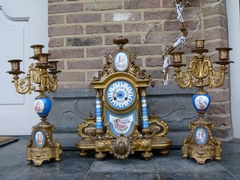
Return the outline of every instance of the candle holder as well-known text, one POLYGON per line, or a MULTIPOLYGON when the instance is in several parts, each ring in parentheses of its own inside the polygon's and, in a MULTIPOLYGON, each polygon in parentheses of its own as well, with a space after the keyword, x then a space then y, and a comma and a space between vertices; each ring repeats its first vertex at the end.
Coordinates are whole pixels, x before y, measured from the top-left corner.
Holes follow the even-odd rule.
POLYGON ((216 160, 221 160, 220 156, 222 152, 221 145, 221 141, 216 138, 212 136, 211 128, 213 128, 213 124, 204 117, 205 113, 210 105, 211 99, 209 95, 204 88, 208 87, 212 88, 213 87, 217 88, 223 85, 225 80, 225 76, 227 68, 226 65, 234 62, 229 60, 229 51, 233 49, 229 48, 216 48, 219 52, 219 61, 213 62, 220 65, 220 70, 215 70, 209 56, 202 54, 208 52, 208 50, 204 48, 204 40, 196 40, 196 49, 192 50, 192 53, 197 53, 198 55, 191 58, 188 68, 185 72, 182 72, 180 68, 187 65, 182 63, 181 56, 184 52, 174 52, 170 54, 173 56, 173 63, 169 66, 173 66, 177 83, 180 88, 188 88, 197 87, 198 91, 193 95, 192 100, 193 105, 198 114, 198 118, 189 124, 189 126, 191 129, 190 133, 187 137, 183 139, 183 145, 182 149, 183 153, 183 158, 189 157, 193 158, 200 164, 204 164, 207 159, 213 159, 214 156, 216 160))
POLYGON ((47 116, 51 109, 51 102, 48 96, 44 94, 45 91, 50 92, 55 92, 57 89, 57 85, 58 81, 57 77, 57 73, 62 72, 59 70, 57 70, 57 61, 48 61, 49 53, 42 53, 43 45, 32 45, 31 47, 34 51, 34 56, 30 57, 32 59, 38 61, 34 64, 33 62, 29 67, 26 77, 19 79, 19 74, 25 73, 22 71, 20 71, 20 63, 23 60, 16 59, 7 61, 11 64, 11 71, 6 72, 13 75, 13 81, 16 91, 20 94, 24 94, 33 92, 38 92, 39 94, 35 99, 34 106, 36 113, 40 116, 41 122, 36 125, 32 127, 32 131, 29 142, 27 144, 27 160, 33 161, 35 165, 40 166, 44 160, 50 161, 50 159, 55 158, 56 161, 60 161, 62 152, 61 147, 61 143, 57 140, 53 143, 52 137, 52 133, 54 129, 53 125, 46 121, 47 116), (37 87, 34 85, 36 83, 37 87))

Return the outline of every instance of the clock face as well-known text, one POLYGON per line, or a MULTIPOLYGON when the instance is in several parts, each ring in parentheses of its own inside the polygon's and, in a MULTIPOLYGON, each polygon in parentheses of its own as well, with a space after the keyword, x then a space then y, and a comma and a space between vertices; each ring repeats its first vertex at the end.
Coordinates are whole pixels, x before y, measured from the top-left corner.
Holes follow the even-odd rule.
POLYGON ((135 90, 133 86, 127 81, 123 80, 119 80, 112 82, 108 87, 106 91, 106 97, 108 104, 112 107, 116 109, 125 109, 131 106, 133 103, 135 99, 135 90))

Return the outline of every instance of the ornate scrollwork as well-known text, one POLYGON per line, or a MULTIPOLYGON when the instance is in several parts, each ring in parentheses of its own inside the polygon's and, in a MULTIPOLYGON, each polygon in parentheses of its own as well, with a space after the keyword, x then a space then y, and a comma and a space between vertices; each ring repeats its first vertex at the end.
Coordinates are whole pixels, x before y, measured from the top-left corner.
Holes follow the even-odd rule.
MULTIPOLYGON (((109 53, 105 54, 106 62, 107 63, 103 65, 103 71, 98 71, 98 76, 93 77, 93 81, 100 81, 104 76, 108 76, 116 72, 115 68, 114 67, 114 54, 119 51, 119 49, 123 50, 128 55, 129 59, 128 58, 129 63, 126 73, 128 73, 132 75, 141 79, 147 79, 151 81, 152 79, 152 78, 149 74, 147 77, 146 72, 148 72, 144 69, 141 70, 140 68, 135 62, 136 56, 137 58, 136 54, 129 53, 125 48, 124 45, 128 43, 128 40, 124 38, 120 37, 119 39, 115 39, 114 43, 118 45, 118 46, 114 53, 109 53)), ((155 84, 156 83, 152 83, 153 87, 155 84)), ((92 88, 92 87, 91 83, 89 87, 92 88)))
POLYGON ((123 136, 122 134, 121 136, 116 139, 112 141, 112 148, 110 152, 110 153, 114 155, 114 157, 118 158, 119 159, 124 159, 128 157, 128 155, 132 154, 135 152, 131 150, 132 141, 128 138, 123 136))

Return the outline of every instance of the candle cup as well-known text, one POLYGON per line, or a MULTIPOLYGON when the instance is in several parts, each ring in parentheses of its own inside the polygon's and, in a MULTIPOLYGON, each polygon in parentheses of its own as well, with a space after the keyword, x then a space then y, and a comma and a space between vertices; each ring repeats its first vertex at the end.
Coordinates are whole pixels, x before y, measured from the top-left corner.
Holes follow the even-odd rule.
POLYGON ((34 52, 34 56, 36 56, 42 53, 42 48, 44 48, 44 46, 39 44, 36 44, 29 47, 33 48, 34 52))
POLYGON ((219 51, 219 60, 229 60, 229 51, 233 49, 232 48, 224 47, 220 48, 217 48, 215 49, 219 51))
POLYGON ((196 40, 196 49, 204 49, 204 46, 205 40, 196 40))
POLYGON ((49 68, 49 70, 54 71, 58 70, 57 69, 57 63, 60 61, 50 61, 48 62, 49 66, 51 66, 51 68, 49 68))
POLYGON ((39 59, 39 63, 43 65, 48 65, 48 56, 52 55, 48 53, 40 53, 39 55, 38 53, 39 59))
POLYGON ((18 59, 12 59, 14 60, 10 60, 7 62, 11 63, 11 67, 12 69, 11 70, 15 72, 18 71, 20 71, 20 62, 22 62, 22 60, 18 59))
POLYGON ((173 56, 173 62, 174 64, 178 63, 182 63, 182 54, 184 54, 184 52, 174 52, 170 54, 173 56))

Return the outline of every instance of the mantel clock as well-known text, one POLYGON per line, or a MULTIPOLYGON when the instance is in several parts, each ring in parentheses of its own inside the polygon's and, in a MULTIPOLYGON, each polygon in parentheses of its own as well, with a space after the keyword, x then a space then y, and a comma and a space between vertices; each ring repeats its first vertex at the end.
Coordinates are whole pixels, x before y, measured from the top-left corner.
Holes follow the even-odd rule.
POLYGON ((146 71, 139 68, 135 63, 136 55, 130 53, 124 46, 124 45, 128 43, 128 39, 121 37, 117 38, 112 42, 118 46, 114 52, 106 55, 106 63, 103 68, 103 70, 98 72, 98 77, 94 77, 90 85, 90 87, 96 90, 96 101, 95 118, 91 116, 78 126, 78 135, 82 137, 75 145, 80 149, 80 155, 84 157, 87 155, 87 151, 94 150, 97 152, 95 156, 100 160, 105 157, 105 152, 109 152, 117 158, 123 159, 134 153, 136 151, 142 151, 142 157, 147 160, 152 156, 151 149, 159 149, 162 154, 165 155, 169 153, 168 147, 172 144, 172 140, 166 137, 169 128, 166 122, 159 120, 158 116, 148 116, 146 97, 146 90, 151 80, 151 76, 146 76, 146 71))

